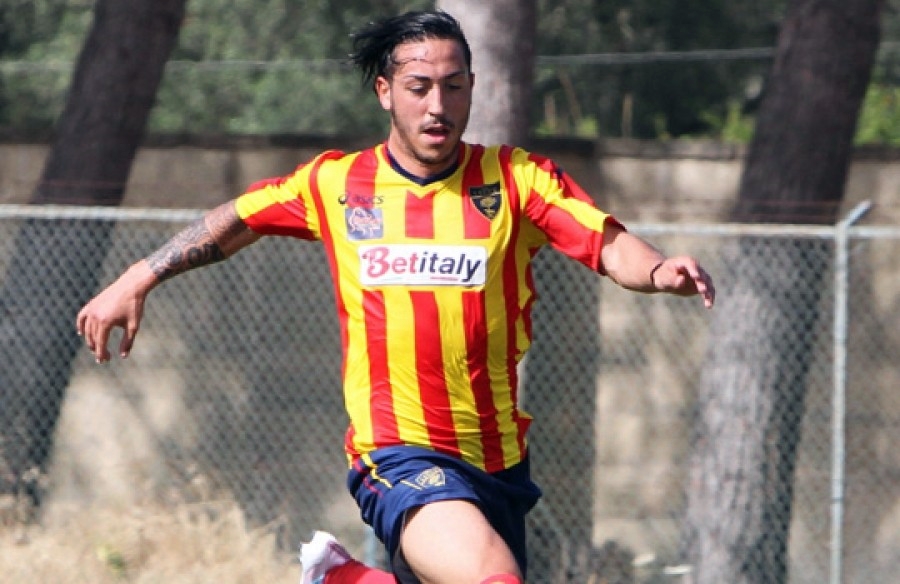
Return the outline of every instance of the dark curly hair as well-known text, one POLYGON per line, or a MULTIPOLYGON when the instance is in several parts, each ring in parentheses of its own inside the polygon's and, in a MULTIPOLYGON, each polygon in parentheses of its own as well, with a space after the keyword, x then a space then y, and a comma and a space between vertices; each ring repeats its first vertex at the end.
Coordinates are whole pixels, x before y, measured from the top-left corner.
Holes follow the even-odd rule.
POLYGON ((439 10, 413 11, 368 24, 353 35, 353 52, 349 57, 350 62, 361 70, 364 84, 372 84, 377 77, 382 76, 388 77, 395 63, 393 59, 394 50, 398 45, 408 42, 429 39, 448 39, 458 41, 463 50, 466 65, 471 71, 471 51, 466 38, 458 21, 446 12, 439 10))

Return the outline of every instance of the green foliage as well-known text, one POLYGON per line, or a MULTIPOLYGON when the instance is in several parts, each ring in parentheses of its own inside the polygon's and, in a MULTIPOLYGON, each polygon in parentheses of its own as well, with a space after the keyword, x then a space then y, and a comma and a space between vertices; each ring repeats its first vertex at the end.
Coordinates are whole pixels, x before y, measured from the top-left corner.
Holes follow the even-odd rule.
MULTIPOLYGON (((32 48, 43 43, 51 43, 55 40, 67 36, 70 29, 67 25, 73 15, 82 12, 75 3, 62 0, 4 0, 0 5, 0 54, 21 57, 27 56, 32 48)), ((90 3, 83 3, 82 9, 90 9, 90 3)))
POLYGON ((349 32, 374 19, 409 9, 426 8, 434 3, 419 1, 384 1, 377 4, 355 0, 341 2, 339 7, 329 1, 247 0, 225 3, 221 0, 192 0, 175 54, 166 74, 150 124, 152 131, 255 133, 307 132, 321 134, 357 133, 366 134, 382 133, 385 121, 384 115, 356 72, 344 63, 350 49, 349 32), (216 66, 205 66, 209 62, 218 62, 216 66))
MULTIPOLYGON (((374 19, 406 10, 432 7, 434 0, 333 1, 327 0, 189 0, 187 16, 150 120, 150 131, 167 132, 382 134, 388 121, 367 87, 363 87, 358 74, 343 62, 350 49, 349 32, 374 19)), ((543 135, 658 137, 705 136, 743 143, 751 138, 757 90, 771 63, 767 60, 697 60, 684 57, 649 63, 587 64, 574 60, 537 64, 531 117, 535 133, 543 135)), ((675 3, 662 0, 538 0, 537 54, 544 56, 638 54, 773 46, 787 0, 687 0, 675 3)), ((60 113, 74 63, 92 19, 93 0, 0 0, 0 126, 29 130, 50 129, 60 113)), ((896 67, 881 66, 862 112, 857 141, 892 144, 899 142, 896 67)), ((888 10, 885 19, 885 41, 900 32, 900 14, 888 10)))
POLYGON ((749 143, 752 138, 755 120, 750 116, 744 113, 742 105, 738 100, 733 99, 728 102, 725 115, 721 116, 711 111, 702 113, 703 118, 710 128, 711 135, 725 142, 744 144, 749 143))
POLYGON ((107 567, 112 574, 117 579, 123 579, 127 576, 128 568, 127 562, 123 553, 110 544, 99 544, 96 549, 97 558, 103 565, 107 567))
POLYGON ((857 126, 855 141, 858 144, 876 144, 892 146, 900 146, 900 87, 894 86, 889 86, 873 83, 869 88, 863 103, 857 126))
POLYGON ((62 108, 66 89, 69 83, 75 59, 91 20, 92 1, 77 2, 62 0, 6 0, 0 4, 0 126, 28 129, 45 129, 51 127, 62 108))
MULTIPOLYGON (((433 6, 433 0, 384 0, 376 4, 361 0, 345 0, 338 4, 323 0, 190 0, 178 46, 167 69, 149 124, 149 131, 263 133, 300 132, 333 133, 381 133, 386 119, 355 71, 342 64, 350 49, 349 32, 378 17, 433 6)), ((4 0, 0 7, 0 125, 25 130, 49 129, 62 109, 66 90, 77 56, 92 20, 92 0, 4 0)))
POLYGON ((769 66, 769 61, 724 61, 691 59, 686 54, 705 50, 772 46, 785 8, 784 0, 737 0, 729 1, 689 0, 675 3, 658 0, 540 0, 539 5, 538 53, 542 55, 571 55, 587 53, 617 55, 621 64, 593 65, 559 65, 539 67, 535 89, 537 96, 533 113, 540 127, 569 132, 580 125, 580 118, 592 118, 599 136, 631 136, 641 138, 674 137, 694 135, 716 135, 722 128, 709 125, 713 119, 726 119, 728 103, 747 101, 746 88, 756 84, 769 66), (628 55, 679 51, 684 57, 663 61, 628 64, 624 58, 628 55), (567 85, 562 74, 572 80, 567 85), (549 111, 556 119, 548 119, 549 111))
POLYGON ((169 69, 150 122, 153 131, 168 132, 289 133, 337 134, 352 133, 371 135, 383 133, 386 120, 370 90, 363 87, 355 71, 340 66, 318 69, 305 62, 294 61, 260 71, 249 71, 239 67, 205 71, 191 66, 169 69))

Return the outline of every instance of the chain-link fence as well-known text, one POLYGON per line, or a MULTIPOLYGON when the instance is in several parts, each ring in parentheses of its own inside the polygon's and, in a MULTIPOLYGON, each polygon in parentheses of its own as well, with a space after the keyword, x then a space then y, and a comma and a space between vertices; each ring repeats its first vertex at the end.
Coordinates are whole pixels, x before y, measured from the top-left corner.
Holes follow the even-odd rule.
MULTIPOLYGON (((789 574, 791 583, 888 582, 900 569, 900 407, 900 326, 900 228, 647 224, 629 226, 668 252, 696 254, 718 280, 718 307, 708 313, 697 300, 630 294, 548 250, 537 258, 539 302, 534 317, 535 344, 523 367, 523 400, 536 419, 531 436, 533 467, 546 496, 530 517, 534 582, 690 582, 691 568, 683 559, 691 454, 704 394, 728 396, 757 372, 759 385, 801 384, 806 398, 793 401, 796 411, 774 413, 802 422, 790 516, 789 574), (765 343, 794 360, 756 361, 765 343)), ((381 560, 344 487, 343 433, 346 425, 339 388, 340 348, 329 273, 320 245, 269 237, 222 264, 179 277, 152 292, 132 357, 97 367, 74 333, 75 312, 95 290, 164 242, 198 212, 0 206, 0 310, 2 486, 42 504, 86 507, 150 501, 163 506, 225 497, 238 503, 250 525, 275 532, 286 554, 314 528, 332 529, 369 561, 381 560)))

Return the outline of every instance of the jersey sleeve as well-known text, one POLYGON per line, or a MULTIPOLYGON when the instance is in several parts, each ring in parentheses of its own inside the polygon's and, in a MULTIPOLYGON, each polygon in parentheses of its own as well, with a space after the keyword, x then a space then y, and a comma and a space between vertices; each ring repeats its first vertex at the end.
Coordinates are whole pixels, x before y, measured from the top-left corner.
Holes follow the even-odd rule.
POLYGON ((524 184, 522 201, 524 215, 545 236, 547 241, 554 249, 596 271, 605 274, 601 258, 605 229, 611 223, 625 229, 614 217, 598 208, 587 193, 567 174, 549 158, 518 150, 518 155, 524 159, 517 165, 517 176, 524 184))
POLYGON ((237 198, 235 204, 238 215, 251 230, 264 235, 281 235, 310 240, 316 240, 321 238, 318 198, 319 194, 318 180, 322 165, 329 160, 341 157, 344 153, 334 151, 322 153, 308 163, 300 165, 290 174, 285 176, 261 180, 250 185, 244 193, 237 198))

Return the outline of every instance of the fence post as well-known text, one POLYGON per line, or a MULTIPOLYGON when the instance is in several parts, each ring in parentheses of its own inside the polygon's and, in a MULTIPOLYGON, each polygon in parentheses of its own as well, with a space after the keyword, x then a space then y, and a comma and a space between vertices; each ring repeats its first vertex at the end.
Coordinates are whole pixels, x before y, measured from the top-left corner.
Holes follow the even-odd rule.
POLYGON ((849 228, 861 218, 871 207, 871 201, 864 201, 856 206, 847 217, 835 226, 835 247, 833 349, 834 354, 833 367, 832 458, 830 576, 830 584, 842 584, 843 523, 844 501, 846 386, 848 309, 849 299, 849 228))

